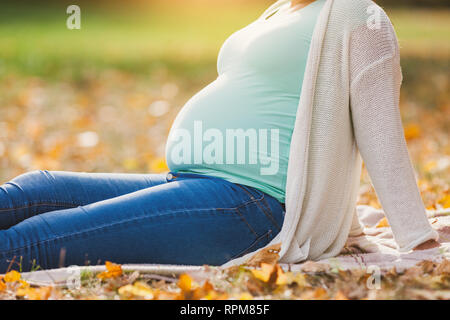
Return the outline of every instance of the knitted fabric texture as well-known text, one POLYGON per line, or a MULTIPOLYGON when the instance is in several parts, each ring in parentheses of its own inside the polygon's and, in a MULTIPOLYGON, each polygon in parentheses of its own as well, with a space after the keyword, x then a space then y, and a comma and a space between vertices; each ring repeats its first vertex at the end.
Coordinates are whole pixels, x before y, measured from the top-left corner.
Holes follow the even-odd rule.
MULTIPOLYGON (((338 255, 350 234, 361 232, 362 228, 356 216, 356 205, 363 159, 378 197, 389 222, 400 251, 408 251, 429 239, 437 239, 438 235, 428 222, 405 141, 399 108, 399 95, 402 79, 398 41, 392 25, 385 12, 373 2, 368 0, 327 0, 317 21, 310 49, 290 150, 286 194, 286 213, 281 232, 266 247, 281 242, 280 263, 296 263, 309 259, 315 260, 324 259, 338 255)), ((260 249, 226 263, 225 267, 244 263, 260 249)), ((268 8, 261 18, 269 14, 289 0, 281 0, 268 8)))

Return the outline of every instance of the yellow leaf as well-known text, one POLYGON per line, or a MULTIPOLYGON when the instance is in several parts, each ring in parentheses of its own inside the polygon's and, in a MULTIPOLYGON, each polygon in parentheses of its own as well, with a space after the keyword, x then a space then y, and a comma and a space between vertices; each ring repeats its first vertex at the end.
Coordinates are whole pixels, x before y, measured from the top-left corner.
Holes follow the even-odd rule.
POLYGON ((115 278, 121 276, 123 272, 122 273, 122 269, 121 265, 115 264, 109 261, 106 261, 105 265, 107 270, 97 275, 97 278, 102 279, 111 278, 115 278))
POLYGON ((450 208, 450 195, 448 194, 446 195, 439 200, 438 202, 442 207, 446 209, 449 208, 450 208))
POLYGON ((303 273, 297 272, 295 273, 289 272, 285 274, 285 275, 287 279, 287 284, 290 284, 295 283, 300 287, 304 287, 307 283, 305 275, 303 273))
POLYGON ((31 285, 24 280, 20 279, 19 281, 21 284, 20 288, 29 288, 30 286, 31 285))
POLYGON ((153 291, 151 287, 149 287, 146 283, 138 281, 133 284, 134 285, 129 284, 119 288, 118 291, 119 294, 128 298, 136 298, 153 299, 154 297, 153 291))
POLYGON ((389 224, 386 217, 384 217, 384 218, 380 220, 378 224, 377 223, 376 228, 390 227, 389 226, 389 224))
POLYGON ((240 294, 239 300, 253 300, 253 296, 249 293, 248 292, 244 292, 240 294))
POLYGON ((435 161, 430 161, 426 163, 424 167, 425 171, 429 172, 433 170, 433 169, 437 167, 437 162, 435 161))
POLYGON ((29 287, 27 288, 19 288, 16 293, 16 296, 28 298, 26 299, 30 300, 48 300, 51 295, 52 291, 52 287, 45 287, 33 288, 29 287))
POLYGON ((250 270, 254 277, 264 282, 268 282, 274 270, 274 266, 270 264, 265 263, 261 263, 261 265, 260 269, 254 269, 250 270))
POLYGON ((15 282, 20 280, 21 278, 21 277, 20 273, 14 270, 11 271, 5 274, 4 279, 3 277, 4 282, 8 283, 9 282, 15 282))
POLYGON ((0 278, 0 292, 5 290, 6 289, 6 285, 4 281, 3 282, 3 278, 0 278))
POLYGON ((283 285, 287 284, 288 280, 287 276, 286 275, 282 269, 280 265, 278 265, 277 263, 276 268, 277 275, 275 283, 277 285, 283 285))

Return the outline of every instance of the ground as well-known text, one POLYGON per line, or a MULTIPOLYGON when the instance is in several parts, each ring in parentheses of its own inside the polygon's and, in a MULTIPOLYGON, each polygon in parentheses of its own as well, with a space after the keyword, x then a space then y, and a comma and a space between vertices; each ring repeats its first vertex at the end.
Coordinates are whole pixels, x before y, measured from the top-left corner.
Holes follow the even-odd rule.
MULTIPOLYGON (((197 4, 178 10, 163 3, 127 11, 125 15, 119 7, 82 8, 82 29, 69 31, 65 27, 65 10, 56 6, 47 8, 12 6, 3 7, 0 16, 0 179, 6 181, 24 172, 37 169, 102 172, 163 172, 167 170, 164 160, 164 142, 173 119, 186 100, 216 77, 215 62, 221 43, 234 31, 252 21, 264 7, 261 3, 249 1, 240 4, 211 6, 206 15, 197 4)), ((98 277, 94 274, 83 274, 83 287, 75 291, 31 287, 19 279, 20 274, 11 273, 0 280, 0 298, 7 298, 218 298, 302 298, 306 299, 447 298, 450 285, 448 261, 440 264, 428 262, 402 273, 392 270, 384 274, 381 280, 382 290, 370 290, 367 285, 370 275, 363 271, 316 270, 298 273, 282 273, 276 265, 264 266, 260 273, 242 267, 220 272, 211 269, 202 280, 185 275, 181 279, 152 277, 144 274, 114 272, 98 277)), ((386 9, 393 22, 400 40, 404 79, 400 106, 408 145, 425 205, 428 209, 450 208, 450 156, 449 131, 450 119, 449 78, 449 10, 386 9)), ((368 175, 364 168, 358 203, 380 207, 368 175)))

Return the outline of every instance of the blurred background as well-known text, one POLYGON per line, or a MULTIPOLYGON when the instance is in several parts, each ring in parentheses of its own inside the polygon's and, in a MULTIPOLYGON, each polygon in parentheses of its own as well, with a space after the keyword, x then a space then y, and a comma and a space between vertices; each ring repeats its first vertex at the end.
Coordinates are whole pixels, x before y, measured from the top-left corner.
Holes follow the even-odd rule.
MULTIPOLYGON (((0 6, 0 182, 4 182, 24 172, 37 169, 103 172, 161 172, 167 170, 164 160, 164 147, 169 128, 177 112, 190 97, 217 77, 216 58, 221 45, 229 35, 253 21, 274 1, 262 0, 196 0, 98 1, 1 1, 0 6), (66 29, 66 8, 70 3, 81 6, 81 30, 66 29)), ((394 25, 400 41, 404 79, 401 101, 401 110, 408 144, 426 206, 430 208, 450 206, 449 192, 450 162, 449 128, 450 118, 449 80, 450 36, 450 5, 448 0, 381 0, 376 2, 386 10, 394 25)), ((379 206, 367 174, 364 169, 359 202, 379 206)))

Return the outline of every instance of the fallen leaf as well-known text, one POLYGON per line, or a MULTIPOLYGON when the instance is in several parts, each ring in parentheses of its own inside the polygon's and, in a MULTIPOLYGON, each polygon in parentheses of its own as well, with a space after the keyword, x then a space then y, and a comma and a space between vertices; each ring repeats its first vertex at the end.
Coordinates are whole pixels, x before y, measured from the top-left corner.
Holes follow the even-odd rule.
POLYGON ((444 209, 450 208, 450 195, 448 194, 447 194, 441 198, 438 202, 444 209))
POLYGON ((119 288, 118 293, 122 296, 128 299, 137 299, 135 298, 150 300, 154 298, 154 296, 152 288, 145 283, 140 281, 138 281, 133 284, 129 284, 119 288))
POLYGON ((37 288, 27 287, 25 288, 17 289, 16 296, 23 297, 29 300, 47 300, 50 298, 53 288, 51 287, 39 287, 37 288))
POLYGON ((188 292, 192 290, 193 285, 193 281, 191 277, 187 274, 181 274, 179 278, 179 280, 177 284, 180 289, 184 292, 188 292))
POLYGON ((21 274, 18 272, 14 270, 12 270, 5 274, 3 279, 5 283, 11 282, 15 282, 20 280, 21 278, 21 274))
POLYGON ((346 294, 341 293, 343 292, 339 290, 335 295, 334 298, 334 300, 350 300, 344 295, 346 294))
POLYGON ((123 273, 121 265, 116 264, 109 261, 106 261, 105 265, 107 270, 98 274, 97 277, 97 278, 101 279, 114 278, 121 276, 123 273))
POLYGON ((247 259, 246 265, 251 266, 257 267, 264 263, 272 265, 274 265, 278 262, 279 258, 279 253, 281 250, 281 243, 279 243, 268 247, 261 249, 248 260, 247 259))
POLYGON ((265 263, 261 263, 260 269, 254 269, 250 270, 254 277, 264 282, 268 282, 274 270, 275 270, 273 265, 265 263))
POLYGON ((248 292, 244 292, 240 294, 239 299, 240 300, 253 300, 253 296, 248 292))
POLYGON ((300 287, 302 287, 306 286, 307 283, 306 278, 304 274, 300 272, 287 272, 289 273, 285 273, 287 284, 296 284, 300 287))
POLYGON ((319 300, 328 299, 329 297, 327 291, 323 288, 317 288, 314 292, 314 298, 319 300))
POLYGON ((6 285, 4 281, 3 282, 3 278, 0 278, 0 292, 5 290, 6 289, 6 285))
POLYGON ((447 260, 445 259, 438 265, 436 269, 436 273, 440 275, 450 275, 450 260, 447 260))

